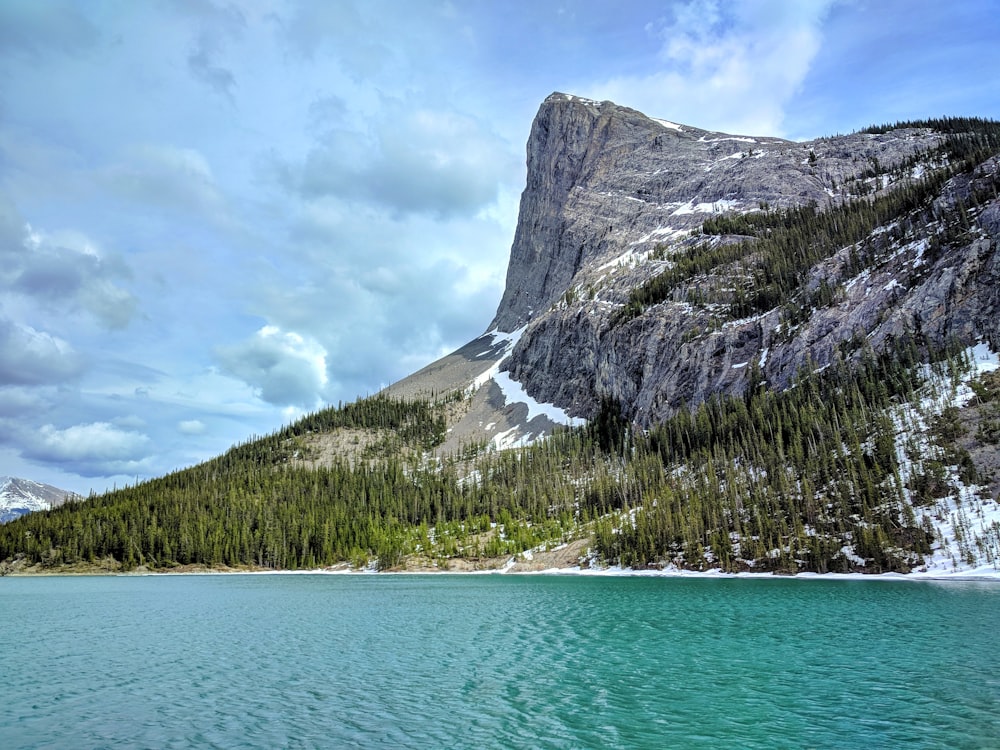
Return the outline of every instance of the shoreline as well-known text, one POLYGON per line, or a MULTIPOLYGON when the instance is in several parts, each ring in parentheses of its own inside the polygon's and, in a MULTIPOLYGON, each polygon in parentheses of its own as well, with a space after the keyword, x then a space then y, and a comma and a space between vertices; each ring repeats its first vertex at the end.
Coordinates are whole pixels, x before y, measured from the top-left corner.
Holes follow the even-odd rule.
POLYGON ((285 575, 369 576, 377 577, 394 576, 520 576, 626 578, 700 579, 721 580, 800 580, 857 581, 874 580, 883 581, 973 582, 1000 583, 1000 571, 977 573, 917 573, 913 574, 889 573, 818 573, 806 572, 794 574, 754 573, 725 573, 720 570, 696 571, 670 570, 641 570, 614 568, 596 569, 567 568, 552 568, 540 570, 508 570, 500 569, 464 571, 460 570, 403 570, 393 571, 316 569, 306 570, 206 571, 202 572, 126 573, 120 575, 285 575))
POLYGON ((388 570, 360 569, 345 565, 299 570, 281 569, 191 568, 184 570, 158 570, 140 569, 128 571, 90 570, 38 570, 12 571, 5 576, 10 578, 104 576, 113 577, 155 577, 263 575, 291 576, 298 575, 378 577, 395 576, 519 576, 692 579, 742 580, 896 581, 983 583, 1000 583, 1000 569, 986 568, 952 572, 936 571, 923 571, 911 573, 824 573, 804 572, 792 574, 783 574, 767 572, 749 572, 727 573, 719 569, 692 571, 674 568, 662 570, 641 570, 612 566, 601 568, 585 568, 578 566, 556 567, 536 569, 517 569, 516 563, 511 562, 501 567, 480 569, 447 569, 431 568, 388 570))

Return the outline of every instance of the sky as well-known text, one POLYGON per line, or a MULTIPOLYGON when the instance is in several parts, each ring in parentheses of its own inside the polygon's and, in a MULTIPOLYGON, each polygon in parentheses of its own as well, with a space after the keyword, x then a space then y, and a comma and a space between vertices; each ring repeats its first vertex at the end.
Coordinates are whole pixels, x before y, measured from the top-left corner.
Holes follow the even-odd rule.
POLYGON ((900 120, 942 115, 1000 116, 1000 4, 995 0, 621 0, 275 0, 0 0, 0 475, 25 477, 84 494, 140 481, 200 462, 317 409, 371 394, 485 332, 499 304, 525 176, 525 145, 537 107, 553 90, 620 103, 659 118, 719 131, 803 140, 900 120))

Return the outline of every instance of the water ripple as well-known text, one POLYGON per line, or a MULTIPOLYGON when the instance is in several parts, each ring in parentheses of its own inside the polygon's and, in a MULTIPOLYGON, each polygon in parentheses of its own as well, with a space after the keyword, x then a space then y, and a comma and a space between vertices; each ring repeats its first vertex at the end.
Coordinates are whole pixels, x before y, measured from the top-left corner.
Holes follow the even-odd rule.
POLYGON ((438 577, 228 576, 224 577, 0 579, 0 649, 8 709, 0 719, 3 748, 330 748, 661 748, 665 747, 972 748, 1000 746, 1000 656, 992 644, 1000 625, 1000 587, 873 582, 525 578, 492 576, 438 577))

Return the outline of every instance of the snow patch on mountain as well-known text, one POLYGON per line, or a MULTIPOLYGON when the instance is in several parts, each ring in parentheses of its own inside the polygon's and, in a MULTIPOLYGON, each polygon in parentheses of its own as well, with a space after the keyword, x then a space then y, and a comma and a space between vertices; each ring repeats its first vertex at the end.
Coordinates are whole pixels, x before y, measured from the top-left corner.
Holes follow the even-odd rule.
POLYGON ((31 512, 50 509, 61 504, 71 497, 76 497, 75 493, 69 492, 50 485, 20 478, 4 476, 0 478, 0 523, 4 523, 31 512))
MULTIPOLYGON (((527 326, 524 326, 512 332, 505 332, 494 329, 485 334, 492 338, 491 349, 503 344, 503 349, 493 355, 498 357, 495 365, 477 377, 467 389, 467 394, 471 395, 491 381, 499 388, 507 406, 522 404, 527 407, 526 424, 540 416, 545 417, 552 424, 575 426, 586 423, 583 419, 571 417, 566 411, 550 403, 539 402, 528 394, 521 383, 513 379, 509 373, 500 369, 522 336, 527 326)), ((497 449, 528 446, 535 440, 547 434, 547 429, 540 431, 535 435, 524 426, 514 426, 492 437, 491 444, 497 449)), ((492 422, 487 429, 494 427, 492 422)))
POLYGON ((900 478, 917 525, 933 533, 932 552, 914 572, 937 575, 974 575, 1000 572, 1000 504, 979 485, 964 483, 958 465, 945 466, 946 482, 954 491, 928 505, 915 504, 912 492, 907 486, 912 477, 925 469, 924 461, 945 458, 942 450, 931 442, 928 434, 931 421, 949 407, 964 407, 976 396, 969 383, 984 374, 1000 369, 1000 357, 983 342, 966 350, 963 357, 970 366, 957 380, 952 373, 924 365, 927 395, 919 403, 903 405, 895 416, 897 428, 896 451, 900 466, 900 478))
POLYGON ((529 395, 521 384, 511 378, 509 372, 497 372, 493 378, 503 393, 508 404, 519 403, 525 404, 528 408, 528 414, 527 418, 529 422, 538 416, 544 416, 556 424, 571 425, 580 424, 583 420, 576 419, 568 415, 563 409, 548 403, 540 403, 529 395))
POLYGON ((708 213, 713 214, 727 212, 738 211, 741 207, 741 201, 722 199, 716 201, 695 203, 694 200, 688 201, 674 211, 670 216, 680 216, 698 213, 708 213))

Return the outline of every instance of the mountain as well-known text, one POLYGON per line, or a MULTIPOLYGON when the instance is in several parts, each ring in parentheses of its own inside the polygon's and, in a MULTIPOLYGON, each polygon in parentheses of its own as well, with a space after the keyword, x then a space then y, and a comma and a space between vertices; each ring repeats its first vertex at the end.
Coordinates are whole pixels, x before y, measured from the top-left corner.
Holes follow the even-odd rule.
POLYGON ((370 398, 324 410, 200 465, 0 526, 0 559, 9 571, 82 566, 164 569, 213 566, 295 569, 337 565, 386 569, 539 569, 557 565, 792 573, 833 572, 997 575, 1000 559, 1000 256, 1000 123, 973 118, 948 118, 873 127, 856 133, 804 142, 718 133, 657 119, 621 106, 556 93, 542 102, 527 144, 527 176, 502 299, 487 333, 370 398))
POLYGON ((10 477, 0 477, 0 523, 4 523, 27 513, 48 509, 59 506, 69 498, 77 496, 75 494, 49 485, 25 479, 10 477))
MULTIPOLYGON (((984 144, 980 163, 954 152, 969 149, 968 140, 997 138, 997 126, 956 120, 802 142, 714 133, 649 117, 616 104, 554 93, 540 106, 527 146, 528 173, 502 299, 488 335, 390 389, 390 393, 411 394, 456 386, 498 364, 534 398, 579 417, 593 417, 603 395, 622 402, 630 420, 647 427, 715 393, 741 394, 753 375, 783 389, 806 364, 821 367, 862 340, 876 349, 914 329, 938 346, 948 341, 1000 340, 1000 293, 996 239, 1000 231, 1000 206, 996 202, 997 159, 984 144), (806 221, 815 213, 834 213, 841 225, 827 231, 823 246, 803 250, 806 221), (741 239, 784 230, 780 245, 768 249, 782 264, 741 239), (981 126, 993 134, 953 134, 947 131, 981 126), (499 339, 515 345, 490 348, 499 339), (802 231, 784 225, 798 220, 802 231)), ((499 421, 480 407, 475 418, 531 437, 543 424, 499 421)), ((482 401, 504 403, 496 387, 482 401)))

